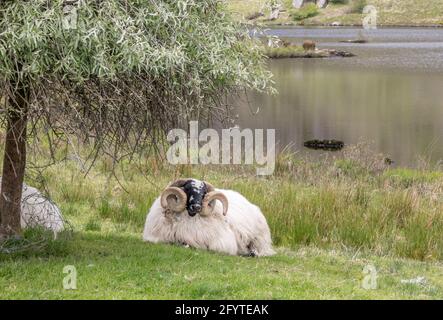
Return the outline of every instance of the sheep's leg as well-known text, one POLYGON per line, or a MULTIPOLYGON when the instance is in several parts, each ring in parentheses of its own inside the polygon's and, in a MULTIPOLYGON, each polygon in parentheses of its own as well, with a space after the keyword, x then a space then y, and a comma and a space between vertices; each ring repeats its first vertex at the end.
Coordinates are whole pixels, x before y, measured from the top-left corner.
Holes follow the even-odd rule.
POLYGON ((247 256, 252 257, 257 257, 258 255, 257 251, 253 243, 251 242, 247 247, 249 252, 247 256))
POLYGON ((186 248, 189 248, 190 247, 189 244, 185 243, 187 242, 180 241, 179 244, 180 245, 186 248))
POLYGON ((253 239, 255 240, 251 241, 247 247, 247 249, 249 252, 249 256, 259 257, 264 256, 270 256, 275 254, 275 252, 272 248, 272 246, 268 243, 259 239, 253 239))

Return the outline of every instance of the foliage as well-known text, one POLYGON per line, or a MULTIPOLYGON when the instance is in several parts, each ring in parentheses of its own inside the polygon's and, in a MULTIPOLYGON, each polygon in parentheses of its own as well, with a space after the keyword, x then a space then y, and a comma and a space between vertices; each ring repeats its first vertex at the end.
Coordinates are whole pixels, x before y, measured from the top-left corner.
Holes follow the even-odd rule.
POLYGON ((241 39, 245 34, 238 31, 225 15, 218 1, 209 0, 196 3, 192 1, 132 1, 126 7, 126 1, 85 2, 80 5, 77 12, 78 18, 75 29, 65 29, 62 25, 62 0, 49 2, 43 0, 27 1, 2 1, 0 14, 1 46, 0 57, 3 62, 0 66, 0 72, 3 83, 18 79, 29 79, 36 83, 42 82, 46 78, 66 79, 81 83, 93 78, 113 80, 135 73, 148 75, 155 79, 173 75, 183 85, 201 87, 200 91, 205 91, 210 84, 215 82, 219 85, 248 84, 259 89, 265 89, 266 78, 253 76, 263 74, 263 70, 259 68, 258 74, 248 68, 258 57, 254 52, 250 55, 246 53, 247 46, 241 39), (24 66, 21 70, 16 70, 16 64, 24 66), (188 81, 181 81, 188 74, 188 81))
POLYGON ((365 0, 351 0, 351 6, 349 10, 349 13, 356 13, 360 14, 363 13, 363 10, 366 5, 367 5, 367 1, 365 0))
MULTIPOLYGON (((75 24, 64 25, 63 0, 0 1, 0 96, 14 95, 14 84, 20 82, 26 84, 30 92, 31 108, 29 116, 33 128, 44 126, 53 130, 49 135, 65 141, 74 134, 82 141, 90 141, 98 149, 104 149, 107 153, 126 147, 125 154, 141 147, 156 147, 143 145, 159 135, 158 129, 171 128, 186 117, 197 117, 210 119, 213 115, 223 117, 227 115, 225 96, 233 90, 247 88, 261 91, 270 89, 270 73, 264 69, 263 57, 256 43, 226 14, 221 1, 215 0, 146 1, 138 0, 81 1, 77 8, 75 24)), ((71 138, 70 143, 77 141, 71 138)))

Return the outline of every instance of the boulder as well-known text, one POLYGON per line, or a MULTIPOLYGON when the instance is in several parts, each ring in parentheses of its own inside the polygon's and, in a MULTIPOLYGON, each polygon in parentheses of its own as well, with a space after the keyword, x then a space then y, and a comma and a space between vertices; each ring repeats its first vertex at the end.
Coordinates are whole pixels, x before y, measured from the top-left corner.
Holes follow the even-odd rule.
MULTIPOLYGON (((40 227, 51 231, 55 233, 59 233, 65 229, 64 221, 61 211, 57 205, 48 198, 43 195, 39 190, 23 183, 21 205, 21 225, 22 229, 40 227)), ((2 179, 0 176, 0 184, 2 179)))
POLYGON ((304 143, 304 146, 310 149, 319 150, 336 151, 340 150, 344 147, 344 143, 343 141, 335 140, 309 140, 304 143))

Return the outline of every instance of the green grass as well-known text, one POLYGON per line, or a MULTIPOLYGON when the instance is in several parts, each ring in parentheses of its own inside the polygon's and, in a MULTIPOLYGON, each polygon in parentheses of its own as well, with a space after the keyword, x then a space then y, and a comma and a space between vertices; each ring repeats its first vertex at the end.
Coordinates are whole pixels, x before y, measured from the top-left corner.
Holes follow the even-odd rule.
POLYGON ((384 161, 384 156, 371 153, 365 144, 350 147, 328 159, 312 161, 285 151, 278 156, 274 176, 263 178, 254 177, 254 167, 184 166, 162 166, 154 159, 146 159, 141 163, 128 164, 124 161, 116 170, 118 180, 109 177, 109 159, 101 157, 88 176, 84 177, 75 161, 66 161, 46 169, 37 181, 32 181, 32 175, 28 179, 29 184, 42 188, 38 181, 44 181, 51 196, 77 230, 104 232, 118 232, 123 231, 137 234, 141 233, 149 207, 167 184, 176 178, 190 176, 209 181, 218 187, 237 190, 261 208, 267 218, 276 245, 291 248, 303 245, 314 245, 321 248, 333 249, 348 247, 357 250, 363 249, 378 255, 390 255, 421 260, 443 260, 443 200, 443 173, 438 169, 422 169, 390 168, 384 161))
POLYGON ((397 168, 388 171, 384 173, 384 177, 391 182, 400 186, 407 188, 419 184, 432 184, 439 181, 443 180, 443 173, 439 171, 419 170, 415 170, 408 168, 397 168))
POLYGON ((290 46, 288 47, 277 47, 275 48, 267 47, 264 49, 264 53, 267 57, 272 58, 297 58, 306 56, 306 52, 303 48, 302 46, 290 46))
POLYGON ((234 257, 170 245, 144 244, 137 233, 115 232, 106 233, 83 231, 76 234, 72 240, 66 243, 64 248, 48 254, 41 254, 18 258, 6 258, 1 261, 0 276, 0 299, 7 299, 252 299, 394 299, 441 298, 443 291, 443 266, 438 263, 428 263, 382 257, 374 257, 342 251, 320 250, 309 247, 301 247, 295 250, 280 249, 276 256, 268 258, 250 258, 234 257), (377 290, 362 289, 363 268, 370 263, 378 270, 377 290), (74 265, 77 271, 77 290, 63 290, 64 268, 68 265, 74 265), (426 277, 426 284, 402 284, 401 280, 413 279, 420 276, 426 277))
MULTIPOLYGON (((443 173, 437 169, 389 169, 382 156, 367 151, 365 145, 356 145, 325 159, 312 161, 285 151, 278 157, 274 176, 265 178, 254 177, 255 168, 238 166, 221 167, 203 166, 162 166, 153 158, 132 164, 124 162, 115 170, 120 183, 114 178, 109 178, 109 159, 102 157, 86 178, 75 161, 68 161, 46 168, 37 181, 31 175, 27 178, 29 184, 40 187, 38 181, 45 181, 47 189, 75 230, 73 236, 49 242, 46 247, 34 249, 15 255, 0 254, 0 298, 219 298, 439 298, 443 292, 442 262, 443 258, 443 173), (267 218, 278 254, 274 257, 254 259, 228 256, 170 245, 155 245, 142 243, 141 236, 148 208, 167 183, 175 178, 191 176, 209 181, 219 187, 237 190, 260 207, 267 218), (368 264, 374 264, 379 272, 379 290, 361 289, 362 270, 368 264), (79 273, 78 290, 68 291, 62 289, 63 269, 64 265, 75 265, 79 273), (426 285, 401 284, 401 280, 415 278, 423 275, 428 281, 426 285)), ((35 235, 30 231, 25 234, 31 241, 35 235)))
POLYGON ((316 5, 316 4, 311 3, 306 5, 299 9, 293 9, 290 11, 290 15, 294 20, 298 21, 305 20, 305 19, 313 17, 319 14, 319 11, 316 5))

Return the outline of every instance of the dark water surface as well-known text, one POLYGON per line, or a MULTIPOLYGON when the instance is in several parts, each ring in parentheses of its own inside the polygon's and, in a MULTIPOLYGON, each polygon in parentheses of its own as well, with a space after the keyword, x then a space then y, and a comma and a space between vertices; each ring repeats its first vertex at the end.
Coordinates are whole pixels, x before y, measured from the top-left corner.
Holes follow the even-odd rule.
POLYGON ((279 95, 249 94, 249 103, 242 99, 238 103, 239 124, 241 128, 276 128, 276 137, 282 147, 293 142, 295 150, 308 152, 302 145, 306 139, 341 139, 348 145, 361 141, 372 142, 375 150, 383 153, 395 160, 398 165, 414 166, 419 156, 429 157, 434 164, 443 159, 443 29, 417 28, 380 29, 369 31, 353 28, 283 28, 269 30, 265 32, 300 43, 305 39, 311 39, 317 42, 320 48, 337 48, 355 53, 358 57, 350 58, 318 59, 289 59, 271 60, 270 65, 279 95), (363 36, 370 41, 366 44, 340 44, 339 40, 354 39, 363 36))

